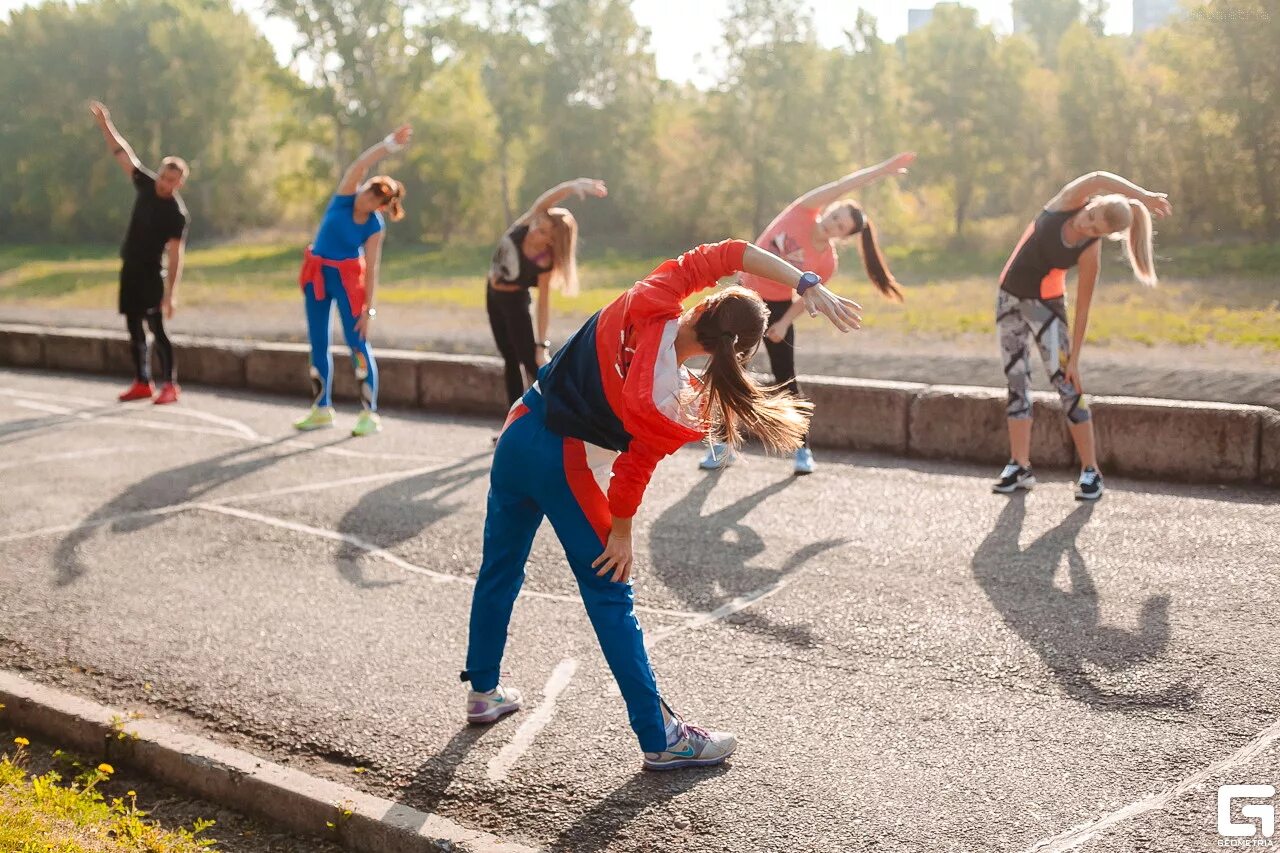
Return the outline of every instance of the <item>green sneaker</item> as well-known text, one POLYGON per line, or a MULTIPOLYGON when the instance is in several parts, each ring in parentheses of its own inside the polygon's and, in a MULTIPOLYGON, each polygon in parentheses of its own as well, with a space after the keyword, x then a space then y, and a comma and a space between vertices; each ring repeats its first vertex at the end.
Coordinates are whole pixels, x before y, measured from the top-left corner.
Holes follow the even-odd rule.
POLYGON ((300 431, 308 431, 334 427, 335 412, 332 407, 317 407, 312 408, 306 416, 293 422, 293 426, 300 431))
POLYGON ((381 431, 381 425, 379 416, 374 412, 364 409, 360 414, 352 431, 352 435, 358 437, 366 436, 381 431))

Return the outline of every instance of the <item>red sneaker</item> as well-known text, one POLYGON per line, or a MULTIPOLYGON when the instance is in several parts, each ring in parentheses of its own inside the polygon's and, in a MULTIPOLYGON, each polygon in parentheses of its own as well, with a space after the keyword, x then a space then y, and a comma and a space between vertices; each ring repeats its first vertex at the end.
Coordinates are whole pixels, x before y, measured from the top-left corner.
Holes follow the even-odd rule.
POLYGON ((118 395, 118 401, 125 402, 151 398, 154 392, 153 386, 148 382, 135 381, 128 389, 118 395))
POLYGON ((179 399, 180 388, 176 383, 170 382, 163 385, 159 393, 155 398, 153 402, 158 405, 174 403, 179 399))

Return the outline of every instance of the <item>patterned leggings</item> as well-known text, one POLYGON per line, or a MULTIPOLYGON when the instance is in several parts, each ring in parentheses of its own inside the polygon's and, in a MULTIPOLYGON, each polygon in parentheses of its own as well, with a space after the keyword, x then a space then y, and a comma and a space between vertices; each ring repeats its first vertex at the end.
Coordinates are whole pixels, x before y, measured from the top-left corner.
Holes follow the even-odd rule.
POLYGON ((1030 343, 1033 336, 1052 384, 1060 396, 1068 421, 1073 424, 1088 422, 1091 416, 1086 401, 1067 379, 1065 373, 1070 355, 1070 344, 1065 299, 1021 299, 1001 289, 997 299, 997 334, 1008 385, 1007 417, 1011 419, 1030 419, 1032 415, 1030 392, 1030 343))

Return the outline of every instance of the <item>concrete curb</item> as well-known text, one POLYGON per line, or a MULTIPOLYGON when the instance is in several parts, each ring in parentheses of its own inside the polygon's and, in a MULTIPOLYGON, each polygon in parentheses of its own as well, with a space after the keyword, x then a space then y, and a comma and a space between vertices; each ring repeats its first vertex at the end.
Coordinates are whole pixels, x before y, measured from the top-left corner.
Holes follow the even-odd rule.
POLYGON ((359 853, 536 853, 536 848, 502 841, 487 833, 466 829, 452 821, 293 770, 244 752, 179 730, 163 722, 147 719, 129 720, 126 714, 0 670, 0 717, 19 732, 38 734, 62 746, 129 767, 207 800, 264 819, 295 833, 327 838, 359 853))
MULTIPOLYGON (((1205 483, 1249 483, 1280 487, 1280 413, 1266 407, 1122 397, 1092 397, 1101 466, 1107 471, 1139 478, 1205 483)), ((811 439, 815 446, 1000 465, 1008 458, 1003 389, 801 376, 801 389, 816 403, 811 439)), ((494 357, 382 350, 377 353, 383 402, 430 411, 501 417, 506 409, 500 360, 494 357)), ((307 345, 175 336, 179 373, 183 381, 285 394, 305 399, 309 394, 307 345)), ((131 370, 124 333, 0 323, 0 365, 127 375, 131 370)), ((1034 392, 1033 457, 1040 468, 1067 468, 1076 458, 1056 395, 1034 392)), ((358 399, 345 348, 333 347, 336 368, 334 394, 339 399, 358 399)))

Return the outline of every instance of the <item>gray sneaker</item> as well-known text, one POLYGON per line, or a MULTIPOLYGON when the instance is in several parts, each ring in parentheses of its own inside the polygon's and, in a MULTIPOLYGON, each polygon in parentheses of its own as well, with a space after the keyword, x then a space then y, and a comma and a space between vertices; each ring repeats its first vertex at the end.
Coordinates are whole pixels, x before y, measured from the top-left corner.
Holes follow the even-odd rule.
POLYGON ((475 691, 469 691, 467 701, 467 721, 472 724, 491 724, 506 715, 520 710, 522 706, 522 695, 518 690, 498 685, 495 689, 486 693, 475 691))
POLYGON ((662 771, 697 766, 710 766, 720 764, 736 750, 737 742, 735 735, 721 732, 710 732, 680 720, 674 741, 670 743, 665 751, 659 753, 645 752, 643 765, 645 769, 662 771))

